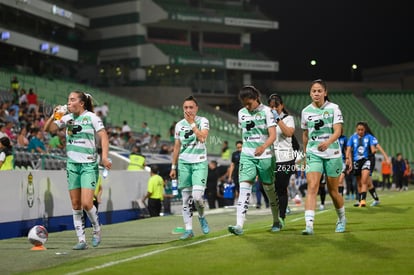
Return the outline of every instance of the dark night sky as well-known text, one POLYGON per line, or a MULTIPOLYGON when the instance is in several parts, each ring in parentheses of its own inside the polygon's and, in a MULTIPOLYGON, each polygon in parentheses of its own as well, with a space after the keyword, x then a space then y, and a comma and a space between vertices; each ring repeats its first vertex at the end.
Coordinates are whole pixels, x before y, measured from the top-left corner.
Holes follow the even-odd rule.
POLYGON ((279 22, 279 30, 265 32, 253 36, 253 49, 258 48, 271 58, 280 62, 280 72, 275 74, 274 78, 282 80, 309 80, 319 77, 332 81, 346 81, 351 80, 351 67, 354 63, 358 65, 358 70, 355 74, 358 80, 361 69, 414 61, 414 14, 408 6, 409 1, 401 0, 387 1, 355 0, 340 1, 330 0, 259 0, 255 2, 260 5, 263 12, 272 19, 279 22), (310 64, 311 59, 315 59, 319 62, 314 68, 310 64))

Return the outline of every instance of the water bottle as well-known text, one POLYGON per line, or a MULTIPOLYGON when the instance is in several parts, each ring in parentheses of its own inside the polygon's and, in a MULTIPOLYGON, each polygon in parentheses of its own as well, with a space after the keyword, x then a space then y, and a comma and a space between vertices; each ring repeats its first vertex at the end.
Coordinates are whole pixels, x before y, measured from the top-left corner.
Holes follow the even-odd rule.
MULTIPOLYGON (((102 173, 102 177, 105 179, 108 175, 109 173, 109 170, 105 168, 104 169, 102 173)), ((111 164, 112 162, 112 160, 110 159, 108 159, 111 164)))
POLYGON ((27 200, 28 206, 29 208, 33 207, 34 201, 34 191, 33 176, 31 172, 30 172, 28 176, 28 181, 27 188, 26 193, 27 191, 27 200))
POLYGON ((59 120, 67 113, 68 109, 67 110, 67 105, 63 105, 59 106, 54 114, 54 118, 55 120, 59 120))
POLYGON ((175 196, 179 195, 178 194, 178 184, 177 179, 173 179, 171 182, 172 186, 172 194, 175 196))

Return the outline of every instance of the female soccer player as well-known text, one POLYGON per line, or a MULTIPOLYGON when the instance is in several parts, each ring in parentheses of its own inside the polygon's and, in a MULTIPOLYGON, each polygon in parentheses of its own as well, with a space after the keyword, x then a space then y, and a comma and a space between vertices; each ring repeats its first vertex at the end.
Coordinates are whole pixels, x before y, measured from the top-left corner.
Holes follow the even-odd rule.
MULTIPOLYGON (((92 246, 97 247, 101 241, 101 227, 98 216, 98 212, 93 203, 95 188, 98 181, 99 170, 98 167, 98 156, 95 143, 95 137, 98 136, 101 142, 102 152, 102 165, 107 169, 111 169, 111 163, 108 157, 109 144, 107 134, 102 121, 93 111, 92 96, 80 91, 74 91, 69 94, 67 106, 68 106, 68 113, 58 120, 54 120, 54 114, 48 119, 44 126, 44 131, 55 132, 59 129, 66 127, 67 173, 68 186, 73 212, 73 218, 75 230, 78 238, 78 243, 72 248, 75 250, 83 250, 88 248, 85 235, 85 222, 83 214, 84 209, 93 227, 92 246)), ((55 108, 54 113, 58 110, 59 106, 55 108)))
POLYGON ((303 130, 303 145, 306 159, 307 192, 305 206, 305 217, 306 227, 302 234, 305 235, 312 235, 313 233, 316 203, 316 199, 322 174, 326 173, 327 186, 338 216, 335 232, 344 232, 346 224, 345 211, 343 197, 338 193, 339 178, 342 168, 342 157, 341 150, 338 139, 341 134, 343 119, 341 111, 338 105, 328 101, 328 93, 326 84, 323 80, 319 79, 312 82, 310 90, 310 96, 313 102, 302 110, 301 119, 301 126, 303 130))

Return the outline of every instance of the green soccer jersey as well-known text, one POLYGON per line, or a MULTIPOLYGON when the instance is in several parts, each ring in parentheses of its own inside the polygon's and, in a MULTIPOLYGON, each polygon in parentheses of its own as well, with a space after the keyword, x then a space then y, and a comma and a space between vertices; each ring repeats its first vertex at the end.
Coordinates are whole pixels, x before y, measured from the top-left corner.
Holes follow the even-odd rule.
MULTIPOLYGON (((197 163, 202 162, 207 160, 207 151, 206 147, 205 142, 200 142, 197 138, 192 129, 189 123, 184 119, 176 123, 175 132, 175 139, 179 139, 181 143, 180 151, 179 156, 180 161, 187 163, 197 163)), ((195 119, 196 127, 200 130, 209 129, 209 121, 204 117, 196 116, 195 119)))
POLYGON ((66 147, 68 162, 83 163, 97 162, 97 154, 95 142, 95 133, 105 128, 102 121, 94 112, 85 111, 80 116, 75 116, 71 113, 64 116, 59 120, 54 121, 60 129, 61 128, 66 127, 66 147))
POLYGON ((304 108, 301 115, 301 128, 304 130, 308 130, 308 142, 306 148, 306 153, 312 153, 323 158, 337 158, 342 156, 340 146, 338 140, 332 143, 326 151, 319 151, 317 147, 320 143, 329 139, 333 133, 333 125, 339 123, 343 124, 343 118, 339 105, 326 101, 324 105, 319 108, 311 104, 304 108))
POLYGON ((265 149, 264 153, 260 156, 256 156, 254 155, 256 148, 264 144, 269 137, 268 128, 277 126, 270 108, 262 104, 260 104, 256 109, 250 112, 245 108, 240 109, 238 113, 238 122, 239 126, 242 130, 242 134, 243 144, 241 155, 243 156, 247 156, 259 159, 266 158, 271 158, 274 154, 272 145, 265 149))

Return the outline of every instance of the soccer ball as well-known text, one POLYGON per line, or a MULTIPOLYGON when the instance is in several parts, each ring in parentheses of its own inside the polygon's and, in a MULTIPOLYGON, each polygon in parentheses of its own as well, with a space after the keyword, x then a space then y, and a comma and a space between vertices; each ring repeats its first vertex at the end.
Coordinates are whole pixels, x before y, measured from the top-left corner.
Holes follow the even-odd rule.
POLYGON ((299 195, 297 193, 293 199, 294 203, 299 206, 300 204, 301 206, 302 201, 299 195))
POLYGON ((45 244, 48 238, 48 232, 46 228, 44 226, 40 225, 35 225, 35 226, 31 228, 28 234, 28 238, 29 242, 35 246, 41 246, 45 244))

